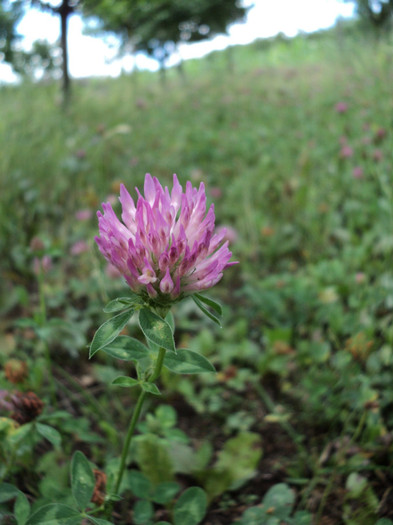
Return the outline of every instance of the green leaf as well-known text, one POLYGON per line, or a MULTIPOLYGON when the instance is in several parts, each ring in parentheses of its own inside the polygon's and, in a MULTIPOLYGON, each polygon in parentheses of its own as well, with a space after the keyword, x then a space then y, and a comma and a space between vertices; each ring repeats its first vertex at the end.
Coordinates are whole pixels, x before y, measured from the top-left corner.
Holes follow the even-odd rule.
POLYGON ((28 423, 23 425, 22 425, 13 432, 9 437, 9 441, 12 445, 16 445, 19 444, 26 438, 30 439, 31 437, 32 428, 34 423, 28 423))
POLYGON ((179 349, 176 354, 166 354, 163 363, 168 369, 177 374, 193 374, 211 372, 215 372, 215 369, 208 359, 196 352, 186 349, 179 349))
POLYGON ((204 486, 211 500, 227 490, 236 490, 252 477, 254 476, 260 459, 262 455, 261 440, 258 434, 250 432, 240 432, 237 436, 226 441, 222 449, 218 454, 216 463, 208 471, 204 482, 204 486))
POLYGON ((146 308, 139 311, 139 321, 140 327, 146 338, 161 347, 165 349, 176 353, 176 350, 172 330, 170 326, 166 321, 150 310, 146 308))
POLYGON ((135 459, 141 471, 153 485, 168 481, 173 481, 174 476, 173 471, 173 463, 169 454, 168 447, 161 438, 153 434, 142 434, 138 438, 135 455, 135 459))
POLYGON ((25 525, 27 519, 30 513, 30 505, 28 500, 26 496, 21 492, 17 496, 14 506, 14 514, 18 525, 25 525))
POLYGON ((262 523, 266 524, 266 514, 261 506, 255 506, 247 509, 242 515, 240 521, 234 522, 238 525, 261 525, 262 523))
POLYGON ((201 311, 215 323, 219 326, 221 327, 221 322, 218 315, 214 312, 212 312, 206 308, 201 300, 196 296, 198 294, 194 294, 193 293, 192 298, 201 311))
POLYGON ((152 487, 151 483, 142 473, 137 470, 131 470, 128 474, 127 479, 129 488, 130 488, 134 496, 141 499, 149 499, 149 495, 152 487))
POLYGON ((176 495, 180 489, 180 485, 176 482, 163 482, 157 485, 152 496, 153 501, 158 504, 165 505, 169 503, 176 495))
POLYGON ((36 422, 36 428, 39 434, 49 441, 55 448, 59 448, 61 444, 61 434, 54 428, 48 425, 36 422))
POLYGON ((159 405, 155 411, 154 415, 157 419, 162 429, 168 429, 172 428, 176 425, 177 419, 177 414, 175 409, 170 405, 159 405))
MULTIPOLYGON (((307 511, 296 511, 293 517, 292 518, 292 524, 295 525, 312 525, 312 515, 307 511)), ((393 525, 393 521, 389 523, 385 524, 386 525, 393 525)), ((378 523, 374 524, 378 525, 378 523)), ((379 524, 382 525, 384 524, 379 524)))
POLYGON ((113 525, 112 522, 110 522, 106 520, 98 518, 92 516, 88 516, 89 521, 97 525, 113 525))
POLYGON ((127 361, 133 361, 135 362, 147 356, 148 354, 148 349, 143 343, 136 339, 128 336, 118 336, 117 338, 102 349, 106 353, 112 357, 120 360, 127 361))
POLYGON ((95 334, 92 342, 90 347, 89 358, 90 358, 98 351, 109 344, 117 337, 120 332, 126 325, 134 313, 134 309, 130 308, 122 313, 108 320, 99 327, 95 334))
POLYGON ((212 299, 198 293, 195 293, 194 296, 201 302, 205 304, 211 308, 216 312, 218 316, 222 317, 222 308, 220 304, 212 299))
POLYGON ((106 313, 111 313, 124 310, 136 304, 142 304, 141 298, 134 293, 132 297, 122 297, 112 300, 104 307, 103 311, 106 313))
POLYGON ((68 525, 70 518, 77 518, 81 515, 78 511, 66 505, 54 503, 52 504, 46 505, 37 510, 34 514, 30 516, 25 525, 68 525))
POLYGON ((280 520, 286 520, 291 514, 293 505, 295 501, 295 493, 287 484, 283 483, 279 483, 271 487, 268 491, 264 497, 263 502, 263 507, 265 512, 269 509, 275 509, 272 515, 280 520))
POLYGON ((153 519, 154 511, 153 506, 151 502, 146 500, 139 500, 135 505, 133 511, 133 522, 137 525, 149 525, 151 522, 152 517, 153 519))
POLYGON ((72 457, 71 466, 71 486, 74 499, 78 507, 83 510, 89 505, 95 486, 95 478, 89 462, 85 456, 81 451, 76 451, 72 457))
POLYGON ((205 492, 199 487, 191 487, 184 491, 176 503, 174 509, 174 525, 198 525, 205 516, 207 508, 207 497, 205 492))
POLYGON ((125 387, 132 387, 136 386, 140 384, 140 381, 130 377, 126 376, 120 376, 118 377, 112 381, 112 384, 115 385, 125 387))
POLYGON ((3 503, 17 497, 20 492, 18 488, 11 484, 7 483, 1 483, 0 486, 0 503, 3 503))
POLYGON ((142 382, 141 385, 142 389, 146 392, 156 395, 160 396, 161 394, 161 393, 157 386, 153 383, 146 382, 142 382))

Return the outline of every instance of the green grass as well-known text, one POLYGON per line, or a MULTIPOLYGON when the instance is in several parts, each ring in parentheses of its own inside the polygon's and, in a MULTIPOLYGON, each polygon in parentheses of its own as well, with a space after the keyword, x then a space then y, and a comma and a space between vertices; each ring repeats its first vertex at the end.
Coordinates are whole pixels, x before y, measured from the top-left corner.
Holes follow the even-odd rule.
MULTIPOLYGON (((119 447, 110 424, 127 424, 122 398, 105 394, 105 384, 121 365, 103 359, 99 364, 88 364, 85 346, 104 317, 100 311, 106 299, 125 292, 120 282, 108 279, 91 243, 97 229, 94 218, 84 223, 75 220, 75 212, 84 208, 95 212, 109 195, 117 194, 120 181, 130 189, 140 186, 147 171, 169 185, 175 172, 182 183, 205 181, 210 202, 215 202, 217 223, 234 228, 233 254, 240 264, 230 269, 212 294, 223 301, 226 317, 222 332, 195 317, 191 306, 175 311, 180 336, 188 346, 209 356, 218 370, 218 376, 196 380, 164 377, 168 405, 180 396, 198 424, 214 428, 211 438, 195 431, 179 409, 179 425, 221 454, 212 471, 229 455, 222 443, 234 436, 244 436, 244 443, 255 440, 248 432, 261 436, 264 454, 253 481, 230 493, 225 483, 212 504, 221 523, 232 523, 251 502, 267 493, 266 468, 274 483, 287 482, 296 492, 296 509, 308 511, 319 524, 323 516, 337 523, 372 525, 381 517, 393 518, 386 491, 391 483, 392 440, 393 286, 392 256, 393 248, 392 180, 393 152, 391 85, 393 80, 391 40, 373 41, 339 27, 329 32, 287 40, 262 41, 185 63, 183 76, 170 69, 163 85, 158 74, 139 72, 112 80, 74 81, 71 107, 64 113, 57 83, 0 88, 0 219, 2 343, 2 365, 12 356, 28 360, 33 374, 23 387, 49 400, 47 386, 40 374, 44 352, 40 339, 29 339, 29 319, 37 319, 39 303, 32 267, 31 241, 36 235, 44 239, 45 251, 53 256, 53 267, 45 283, 48 319, 61 319, 61 327, 53 325, 46 335, 53 361, 74 377, 89 376, 98 387, 98 401, 110 415, 108 426, 79 405, 93 403, 89 386, 81 388, 54 371, 59 387, 73 393, 57 395, 61 404, 68 395, 75 401, 61 406, 80 419, 79 439, 88 444, 89 458, 104 468, 110 459, 100 439, 119 447), (73 243, 86 239, 92 250, 75 257, 69 254, 73 243), (344 101, 349 108, 341 114, 334 107, 344 101), (343 144, 352 147, 351 156, 343 157, 343 144), (363 169, 361 177, 353 177, 355 167, 363 169)), ((5 481, 18 485, 18 468, 39 472, 45 457, 52 467, 58 459, 31 448, 5 476, 5 481)), ((27 484, 19 486, 33 501, 56 496, 31 473, 27 484)), ((202 473, 181 470, 208 491, 218 480, 202 473)), ((64 460, 78 444, 74 436, 58 455, 64 460)), ((61 433, 71 437, 69 425, 55 422, 61 433)), ((0 375, 1 389, 13 387, 0 375)), ((137 465, 145 474, 149 467, 137 465)))

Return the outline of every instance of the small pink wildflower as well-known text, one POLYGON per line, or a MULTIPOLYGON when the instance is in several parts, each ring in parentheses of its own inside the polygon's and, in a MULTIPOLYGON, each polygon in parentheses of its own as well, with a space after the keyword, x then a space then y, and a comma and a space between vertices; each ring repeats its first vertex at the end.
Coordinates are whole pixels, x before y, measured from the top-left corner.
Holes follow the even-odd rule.
POLYGON ((85 240, 81 240, 76 242, 71 246, 71 247, 70 251, 71 255, 79 255, 89 250, 89 247, 85 240))
POLYGON ((335 105, 335 108, 336 112, 341 114, 346 112, 348 109, 348 104, 342 100, 335 105))
POLYGON ((32 238, 30 244, 30 249, 34 252, 40 252, 44 250, 45 249, 45 245, 42 239, 36 236, 32 238))
POLYGON ((359 179, 363 178, 364 174, 363 168, 360 166, 355 166, 352 171, 352 176, 357 179, 359 179))
POLYGON ((211 196, 215 199, 218 199, 222 197, 222 192, 221 188, 217 187, 212 187, 210 188, 210 192, 211 196))
POLYGON ((387 135, 387 131, 385 128, 379 127, 375 133, 374 137, 374 141, 375 143, 379 143, 383 141, 386 137, 387 135))
POLYGON ((362 272, 358 272, 357 274, 356 272, 355 279, 356 283, 361 284, 365 282, 366 280, 366 274, 362 272))
POLYGON ((81 209, 83 210, 78 210, 75 214, 75 218, 80 221, 88 221, 92 216, 92 211, 88 209, 81 209))
POLYGON ((238 233, 233 227, 229 226, 220 226, 216 228, 216 233, 219 233, 224 232, 224 240, 228 241, 230 243, 235 243, 238 237, 238 233))
POLYGON ((113 194, 109 194, 106 198, 108 203, 113 206, 117 203, 117 196, 113 194))
POLYGON ((236 263, 229 261, 232 254, 228 248, 228 241, 224 242, 225 231, 215 232, 214 204, 206 213, 206 197, 204 183, 200 184, 199 189, 193 188, 191 182, 187 182, 185 192, 174 174, 173 179, 173 188, 170 194, 167 187, 163 188, 156 177, 152 178, 150 174, 146 174, 144 185, 144 196, 136 189, 138 196, 136 205, 124 185, 120 189, 120 202, 122 206, 122 223, 117 217, 109 203, 102 203, 104 213, 98 212, 99 231, 100 236, 96 238, 97 245, 104 256, 123 276, 132 290, 136 293, 153 298, 159 303, 181 299, 184 296, 212 287, 222 278, 224 269, 236 263))
POLYGON ((45 255, 41 258, 37 257, 34 258, 33 263, 33 270, 36 275, 39 275, 41 272, 45 274, 49 272, 52 267, 52 261, 50 256, 49 255, 45 255))
POLYGON ((340 154, 341 158, 348 158, 352 157, 353 153, 353 151, 352 147, 348 145, 344 145, 341 149, 340 154))
POLYGON ((84 149, 80 149, 75 152, 76 159, 77 158, 81 160, 86 158, 86 151, 84 149))

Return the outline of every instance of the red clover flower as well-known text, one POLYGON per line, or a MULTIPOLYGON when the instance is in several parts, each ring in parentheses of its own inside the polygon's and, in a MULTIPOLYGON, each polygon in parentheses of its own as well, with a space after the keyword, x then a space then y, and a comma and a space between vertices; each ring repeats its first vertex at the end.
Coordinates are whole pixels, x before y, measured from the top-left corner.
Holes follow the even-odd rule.
POLYGON ((187 182, 184 193, 176 175, 173 176, 173 188, 170 193, 167 187, 163 188, 156 177, 146 174, 144 184, 144 197, 136 187, 138 198, 136 205, 123 184, 120 188, 120 202, 122 206, 121 222, 116 215, 110 203, 102 203, 103 213, 98 212, 99 236, 95 239, 102 254, 121 273, 134 293, 146 295, 160 303, 172 303, 185 296, 214 286, 222 277, 224 269, 236 263, 229 261, 232 255, 225 240, 225 229, 215 233, 215 216, 213 203, 206 214, 206 197, 204 183, 200 184, 199 189, 193 188, 191 182, 187 182))

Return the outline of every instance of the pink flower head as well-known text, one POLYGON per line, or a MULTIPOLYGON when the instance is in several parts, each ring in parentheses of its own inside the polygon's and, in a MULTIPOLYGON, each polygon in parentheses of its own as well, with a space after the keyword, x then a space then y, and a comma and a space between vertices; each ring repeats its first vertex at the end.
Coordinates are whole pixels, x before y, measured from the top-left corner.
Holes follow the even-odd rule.
POLYGON ((41 273, 45 274, 49 272, 51 270, 52 266, 52 260, 50 256, 49 255, 45 255, 41 258, 37 257, 34 257, 33 264, 33 270, 36 275, 40 275, 41 273))
POLYGON ((380 149, 375 149, 372 156, 374 161, 379 162, 383 159, 383 153, 380 149))
POLYGON ((238 237, 238 233, 235 229, 230 226, 220 226, 216 228, 216 233, 219 233, 224 232, 224 240, 226 240, 230 243, 232 243, 236 242, 238 237))
POLYGON ((217 187, 211 187, 210 190, 211 196, 215 199, 221 198, 222 196, 222 192, 221 188, 217 187))
POLYGON ((348 158, 353 156, 353 151, 352 147, 348 145, 345 145, 341 148, 340 155, 343 158, 348 158))
POLYGON ((87 209, 81 209, 83 210, 78 210, 75 214, 75 218, 80 221, 86 221, 90 219, 92 215, 92 214, 91 210, 87 209))
POLYGON ((348 104, 342 100, 335 105, 335 108, 336 112, 341 113, 345 113, 348 109, 348 104))
POLYGON ((80 241, 76 241, 71 247, 70 251, 71 255, 79 255, 89 250, 89 247, 87 243, 83 240, 78 240, 80 241))
POLYGON ((355 166, 352 171, 352 174, 354 178, 359 179, 363 178, 364 174, 363 168, 360 166, 355 166))
POLYGON ((156 177, 152 178, 150 174, 146 174, 144 185, 144 197, 136 187, 138 198, 136 205, 123 184, 120 188, 120 202, 122 206, 121 222, 117 217, 110 203, 102 203, 104 213, 98 212, 99 232, 96 242, 102 254, 124 277, 132 290, 141 295, 148 295, 159 303, 178 300, 187 295, 210 288, 222 278, 224 269, 236 263, 229 261, 232 254, 228 248, 228 241, 224 242, 225 231, 215 233, 215 222, 214 205, 206 212, 206 197, 204 183, 200 184, 199 189, 193 187, 188 181, 184 192, 175 174, 173 178, 173 188, 170 192, 166 186, 164 190, 156 177))

